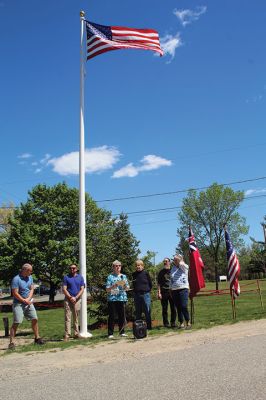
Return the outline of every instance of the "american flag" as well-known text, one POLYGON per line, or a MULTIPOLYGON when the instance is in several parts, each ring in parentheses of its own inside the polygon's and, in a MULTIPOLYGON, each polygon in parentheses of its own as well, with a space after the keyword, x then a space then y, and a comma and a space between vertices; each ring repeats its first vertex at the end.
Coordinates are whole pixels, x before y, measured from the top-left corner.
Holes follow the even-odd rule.
POLYGON ((240 265, 234 249, 232 244, 230 238, 229 234, 225 228, 225 237, 227 254, 228 268, 228 276, 230 283, 230 287, 233 297, 235 298, 240 295, 240 286, 238 280, 238 279, 240 272, 240 265))
POLYGON ((162 57, 163 51, 160 46, 159 37, 158 32, 152 29, 138 29, 115 26, 107 26, 101 25, 87 21, 86 20, 87 42, 87 60, 108 51, 128 48, 132 48, 148 50, 152 50, 159 53, 162 57))
POLYGON ((196 244, 195 240, 194 235, 191 228, 189 228, 189 239, 188 237, 189 245, 190 261, 189 278, 190 292, 189 297, 192 299, 200 290, 200 289, 205 287, 205 283, 203 275, 203 272, 204 264, 201 258, 200 253, 196 244))

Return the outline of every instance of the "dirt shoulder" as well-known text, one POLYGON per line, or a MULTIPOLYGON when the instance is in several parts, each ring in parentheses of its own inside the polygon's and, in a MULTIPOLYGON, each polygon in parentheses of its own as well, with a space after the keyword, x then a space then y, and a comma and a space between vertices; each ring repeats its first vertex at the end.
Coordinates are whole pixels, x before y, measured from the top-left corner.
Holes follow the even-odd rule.
MULTIPOLYGON (((236 324, 219 326, 208 329, 203 329, 195 331, 184 331, 180 333, 172 332, 161 336, 149 337, 143 340, 126 339, 126 338, 100 343, 93 346, 80 346, 62 351, 57 349, 31 353, 15 353, 1 359, 1 366, 0 375, 1 379, 6 380, 11 374, 18 373, 27 376, 42 373, 50 373, 51 371, 60 370, 67 368, 74 368, 97 363, 108 363, 114 361, 119 361, 126 360, 130 358, 139 359, 152 354, 161 353, 179 350, 201 345, 230 341, 249 336, 257 336, 266 334, 266 320, 262 320, 242 322, 236 324)), ((4 338, 0 338, 0 349, 7 348, 8 341, 4 338)))

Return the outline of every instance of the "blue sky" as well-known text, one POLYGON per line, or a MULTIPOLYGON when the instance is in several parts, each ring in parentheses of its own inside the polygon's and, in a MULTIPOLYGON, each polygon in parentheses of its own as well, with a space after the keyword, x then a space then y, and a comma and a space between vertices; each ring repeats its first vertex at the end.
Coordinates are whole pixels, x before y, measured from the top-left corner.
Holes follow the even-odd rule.
MULTIPOLYGON (((12 201, 16 204, 26 201, 28 190, 39 183, 53 184, 64 181, 71 186, 78 187, 77 156, 79 145, 79 53, 80 28, 79 11, 84 9, 87 19, 100 24, 158 29, 165 56, 157 57, 151 51, 125 50, 105 53, 89 61, 86 65, 85 96, 85 137, 87 152, 86 189, 96 201, 206 187, 214 182, 223 183, 246 180, 265 176, 265 139, 266 59, 265 47, 266 27, 266 5, 264 1, 227 0, 219 1, 144 0, 127 1, 31 0, 0 0, 1 95, 0 100, 1 117, 0 204, 12 201)), ((172 256, 178 241, 176 234, 178 209, 169 211, 129 214, 129 222, 144 254, 147 250, 155 251, 157 263, 165 256, 172 256)), ((246 218, 250 228, 249 235, 262 240, 261 222, 265 214, 266 198, 257 196, 266 195, 266 179, 231 185, 236 190, 245 190, 247 198, 238 211, 246 218)), ((142 211, 180 206, 184 193, 126 200, 98 202, 100 206, 110 209, 113 213, 142 211)))

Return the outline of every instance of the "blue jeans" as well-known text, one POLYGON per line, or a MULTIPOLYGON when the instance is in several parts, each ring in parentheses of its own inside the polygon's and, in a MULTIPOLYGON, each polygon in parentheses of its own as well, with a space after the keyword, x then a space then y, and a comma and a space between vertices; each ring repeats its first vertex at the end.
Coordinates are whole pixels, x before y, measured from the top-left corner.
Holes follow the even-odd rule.
POLYGON ((134 295, 134 300, 136 316, 136 320, 142 319, 142 312, 144 312, 147 325, 147 329, 152 329, 151 316, 151 301, 150 292, 144 292, 146 293, 139 292, 135 292, 134 295))
POLYGON ((188 298, 189 290, 187 289, 181 289, 179 290, 172 290, 172 298, 176 308, 177 308, 178 318, 179 322, 183 324, 184 318, 187 323, 190 319, 190 318, 188 310, 188 298))

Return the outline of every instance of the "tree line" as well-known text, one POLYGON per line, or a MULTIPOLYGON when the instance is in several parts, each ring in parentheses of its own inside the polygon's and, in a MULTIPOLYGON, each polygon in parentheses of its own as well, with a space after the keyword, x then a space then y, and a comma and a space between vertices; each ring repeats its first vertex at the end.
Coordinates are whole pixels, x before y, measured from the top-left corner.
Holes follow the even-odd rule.
MULTIPOLYGON (((53 186, 37 185, 29 192, 27 201, 16 208, 2 207, 0 211, 0 280, 8 285, 23 263, 28 262, 33 264, 35 278, 50 287, 50 302, 54 301, 54 293, 60 284, 68 266, 73 263, 78 264, 79 254, 79 202, 77 189, 68 187, 64 182, 53 186)), ((205 279, 215 281, 218 289, 218 275, 226 275, 227 269, 223 227, 226 224, 240 261, 242 278, 250 278, 257 274, 265 276, 265 243, 253 239, 250 246, 245 245, 243 236, 249 234, 245 219, 239 214, 238 209, 244 198, 244 191, 236 191, 215 183, 204 191, 191 190, 183 200, 181 210, 178 215, 177 242, 176 251, 180 251, 188 258, 188 226, 191 225, 205 265, 205 279)), ((120 259, 124 273, 130 276, 134 268, 134 263, 140 253, 139 240, 132 234, 126 215, 122 214, 118 217, 112 216, 111 212, 99 207, 90 196, 86 193, 86 230, 87 282, 102 291, 99 299, 99 313, 102 307, 105 280, 111 269, 111 264, 114 259, 120 259)), ((154 264, 154 252, 150 251, 143 257, 146 267, 155 279, 161 264, 154 264)))

